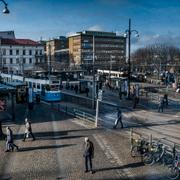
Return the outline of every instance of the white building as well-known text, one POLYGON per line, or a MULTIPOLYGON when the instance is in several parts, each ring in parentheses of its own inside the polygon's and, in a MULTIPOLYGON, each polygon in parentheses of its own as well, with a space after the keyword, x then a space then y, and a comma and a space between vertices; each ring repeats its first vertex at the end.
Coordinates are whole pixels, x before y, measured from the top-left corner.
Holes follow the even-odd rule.
POLYGON ((5 69, 9 72, 7 73, 14 72, 12 73, 22 74, 27 71, 31 71, 35 67, 36 63, 43 63, 44 61, 44 46, 37 42, 33 41, 29 39, 6 39, 2 38, 1 40, 0 38, 0 67, 3 69, 5 69))

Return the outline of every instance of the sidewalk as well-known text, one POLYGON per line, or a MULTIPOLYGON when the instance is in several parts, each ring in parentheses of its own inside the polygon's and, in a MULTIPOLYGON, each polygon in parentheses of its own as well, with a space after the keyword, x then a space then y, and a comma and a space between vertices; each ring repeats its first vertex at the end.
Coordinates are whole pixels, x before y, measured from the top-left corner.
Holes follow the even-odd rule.
MULTIPOLYGON (((111 179, 117 180, 134 179, 136 180, 147 179, 166 180, 166 168, 158 165, 152 166, 145 166, 141 163, 139 158, 130 158, 130 149, 129 130, 124 129, 124 130, 116 132, 102 128, 95 129, 91 123, 84 124, 84 121, 75 118, 75 119, 62 113, 52 110, 48 105, 40 105, 35 107, 32 117, 32 126, 36 141, 27 140, 25 143, 21 141, 24 130, 23 119, 21 118, 17 122, 19 125, 12 124, 15 134, 15 143, 19 145, 21 151, 5 154, 3 151, 4 147, 0 146, 0 150, 2 153, 4 158, 0 163, 3 167, 0 171, 0 179, 27 180, 52 180, 56 179, 79 180, 93 179, 100 180, 106 180, 111 179), (83 145, 84 139, 87 135, 94 142, 95 152, 95 156, 93 160, 93 166, 96 174, 84 173, 83 145)), ((23 117, 24 111, 19 116, 23 117)))

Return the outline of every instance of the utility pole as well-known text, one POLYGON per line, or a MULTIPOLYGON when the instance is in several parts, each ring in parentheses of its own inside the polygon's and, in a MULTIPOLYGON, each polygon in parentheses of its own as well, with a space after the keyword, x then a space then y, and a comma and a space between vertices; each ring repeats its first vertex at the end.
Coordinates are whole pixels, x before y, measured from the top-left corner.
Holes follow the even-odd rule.
POLYGON ((95 37, 93 34, 93 73, 92 71, 93 75, 93 83, 92 96, 92 107, 94 110, 95 106, 95 37))
POLYGON ((48 69, 48 75, 50 79, 51 71, 51 48, 50 41, 49 39, 48 46, 48 51, 49 49, 48 58, 48 65, 49 69, 48 67, 49 71, 48 69))
POLYGON ((131 59, 130 53, 131 49, 130 44, 131 46, 131 19, 129 19, 129 23, 128 36, 128 100, 130 97, 130 84, 131 70, 131 63, 130 59, 131 59))

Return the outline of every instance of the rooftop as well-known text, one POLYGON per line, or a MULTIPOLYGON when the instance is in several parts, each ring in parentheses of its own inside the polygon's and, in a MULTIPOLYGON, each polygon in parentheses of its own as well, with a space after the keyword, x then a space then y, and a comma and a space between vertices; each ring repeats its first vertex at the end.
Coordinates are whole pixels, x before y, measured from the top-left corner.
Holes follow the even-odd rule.
POLYGON ((35 46, 41 45, 41 44, 35 41, 28 39, 1 39, 1 44, 4 45, 22 45, 20 46, 24 45, 35 46))

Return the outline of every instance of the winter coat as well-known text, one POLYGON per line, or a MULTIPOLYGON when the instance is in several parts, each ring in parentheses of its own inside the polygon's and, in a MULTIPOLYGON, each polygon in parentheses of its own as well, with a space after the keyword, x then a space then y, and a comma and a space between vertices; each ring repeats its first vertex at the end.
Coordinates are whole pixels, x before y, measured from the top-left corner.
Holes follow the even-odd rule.
POLYGON ((89 156, 93 157, 94 155, 94 146, 92 142, 91 141, 87 141, 84 146, 84 156, 89 156))
POLYGON ((11 129, 9 129, 7 133, 7 142, 9 143, 13 143, 13 134, 11 129))

